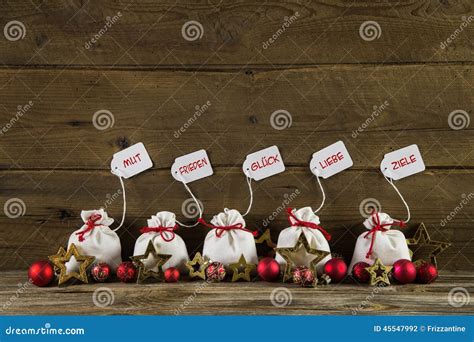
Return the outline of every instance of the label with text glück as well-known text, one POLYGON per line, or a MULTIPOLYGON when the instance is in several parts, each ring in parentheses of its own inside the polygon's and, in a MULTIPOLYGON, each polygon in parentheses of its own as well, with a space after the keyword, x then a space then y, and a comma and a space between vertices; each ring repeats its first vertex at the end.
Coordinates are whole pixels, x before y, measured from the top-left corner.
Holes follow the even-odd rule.
POLYGON ((310 162, 310 168, 312 173, 325 179, 330 177, 352 166, 353 162, 345 145, 342 141, 339 141, 319 151, 314 153, 310 162))
POLYGON ((175 179, 182 182, 187 183, 213 175, 213 170, 208 156, 206 150, 202 149, 201 150, 176 158, 171 168, 171 173, 175 179))
POLYGON ((407 177, 425 170, 425 165, 419 149, 417 145, 413 144, 404 148, 391 152, 385 155, 380 165, 380 168, 383 174, 394 180, 398 180, 407 177))
POLYGON ((113 173, 123 177, 124 178, 129 178, 150 168, 154 165, 148 154, 143 143, 140 142, 129 147, 121 151, 114 154, 111 163, 111 169, 113 173))
POLYGON ((246 156, 246 158, 243 164, 243 172, 251 178, 257 181, 274 175, 285 171, 285 166, 283 160, 279 151, 278 147, 274 145, 265 149, 255 152, 246 156))

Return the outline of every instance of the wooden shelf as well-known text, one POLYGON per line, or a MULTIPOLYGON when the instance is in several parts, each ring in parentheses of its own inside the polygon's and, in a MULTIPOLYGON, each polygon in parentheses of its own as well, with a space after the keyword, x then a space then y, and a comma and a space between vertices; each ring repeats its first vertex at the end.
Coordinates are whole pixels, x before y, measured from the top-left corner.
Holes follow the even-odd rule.
POLYGON ((19 283, 23 284, 27 281, 25 272, 7 271, 0 274, 0 302, 4 304, 2 314, 13 315, 83 315, 87 314, 102 315, 122 315, 126 314, 159 315, 324 315, 380 314, 401 315, 437 315, 474 314, 473 304, 469 304, 459 307, 452 307, 448 301, 448 292, 455 287, 462 287, 471 293, 474 289, 474 275, 465 273, 461 274, 442 274, 435 283, 427 285, 412 284, 391 286, 384 288, 377 288, 356 284, 339 284, 315 288, 301 288, 291 284, 258 282, 220 283, 207 283, 202 281, 180 282, 175 284, 153 283, 145 285, 114 283, 74 285, 60 288, 56 287, 39 288, 28 284, 21 294, 19 283), (285 287, 291 292, 292 303, 284 307, 277 307, 271 304, 270 296, 273 290, 279 287, 285 287), (97 307, 93 301, 93 294, 99 287, 106 287, 112 291, 114 298, 113 304, 106 307, 97 307))

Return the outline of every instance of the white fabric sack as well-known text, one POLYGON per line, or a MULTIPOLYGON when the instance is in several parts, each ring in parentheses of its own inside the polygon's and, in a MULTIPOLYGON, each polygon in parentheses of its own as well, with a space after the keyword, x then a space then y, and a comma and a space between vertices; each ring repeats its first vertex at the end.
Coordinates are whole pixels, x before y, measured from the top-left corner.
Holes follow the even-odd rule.
MULTIPOLYGON (((172 256, 162 267, 163 271, 171 267, 177 268, 183 273, 186 269, 185 264, 189 259, 186 245, 182 238, 174 232, 166 231, 160 232, 146 232, 139 236, 135 244, 133 256, 144 255, 150 241, 152 241, 156 251, 160 254, 167 254, 172 256)), ((175 227, 176 223, 176 217, 174 213, 166 211, 161 211, 147 220, 148 226, 149 228, 158 227, 175 227)), ((145 267, 156 272, 158 271, 155 258, 151 255, 144 262, 145 267)))
MULTIPOLYGON (((359 262, 365 262, 371 265, 374 263, 376 258, 380 258, 383 264, 389 266, 400 259, 406 259, 411 260, 409 251, 404 234, 398 230, 394 230, 389 226, 382 227, 388 231, 377 231, 372 234, 366 236, 367 232, 363 233, 358 237, 349 269, 352 274, 353 265, 359 262), (374 234, 374 241, 371 255, 367 259, 367 254, 370 248, 371 242, 374 234)), ((375 213, 364 221, 365 228, 370 231, 374 227, 376 226, 373 215, 378 215, 381 225, 398 223, 385 213, 375 213)))
MULTIPOLYGON (((73 242, 77 248, 79 253, 83 255, 94 256, 95 260, 94 263, 103 262, 107 263, 111 268, 114 273, 121 260, 121 244, 118 235, 108 227, 114 222, 114 219, 108 217, 107 213, 103 209, 97 210, 81 211, 81 218, 85 224, 79 229, 72 233, 69 239, 68 248, 73 242), (79 233, 87 229, 87 223, 90 218, 99 217, 95 222, 94 228, 83 235, 83 241, 81 241, 79 233)), ((79 271, 79 263, 72 257, 70 261, 66 263, 66 268, 68 272, 79 271)))
MULTIPOLYGON (((330 253, 330 249, 329 244, 324 235, 318 229, 314 229, 302 226, 291 226, 281 231, 278 238, 277 248, 289 248, 294 247, 302 233, 304 234, 311 248, 326 251, 330 253)), ((293 209, 292 213, 299 221, 311 222, 318 225, 320 224, 320 219, 314 212, 311 207, 305 207, 298 210, 293 209)), ((317 273, 322 275, 323 271, 323 268, 326 262, 332 258, 330 254, 316 265, 317 273)), ((315 258, 309 256, 300 259, 300 265, 302 266, 311 267, 310 263, 315 258)), ((275 259, 280 265, 283 270, 286 265, 285 260, 277 252, 275 259)))
MULTIPOLYGON (((212 229, 207 235, 204 242, 203 252, 203 256, 209 258, 210 260, 220 262, 226 265, 237 262, 243 253, 243 255, 248 263, 258 264, 258 259, 257 252, 253 233, 238 229, 223 231, 220 237, 218 235, 218 229, 212 229)), ((211 222, 212 225, 221 227, 230 226, 237 224, 241 224, 243 228, 247 227, 245 221, 241 214, 237 210, 224 208, 224 211, 214 216, 211 222)))

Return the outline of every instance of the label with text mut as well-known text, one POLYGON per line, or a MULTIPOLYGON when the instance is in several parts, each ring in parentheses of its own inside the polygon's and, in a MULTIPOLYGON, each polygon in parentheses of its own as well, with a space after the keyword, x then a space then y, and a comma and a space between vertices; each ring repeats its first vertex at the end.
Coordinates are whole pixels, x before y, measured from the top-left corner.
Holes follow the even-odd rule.
POLYGON ((213 175, 213 169, 206 151, 203 149, 200 150, 177 158, 176 158, 171 168, 171 173, 175 179, 182 182, 187 183, 213 175))
POLYGON ((381 171, 388 177, 394 180, 398 180, 407 177, 425 170, 425 165, 419 149, 417 145, 413 144, 404 148, 391 152, 385 155, 380 165, 381 171))
POLYGON ((140 142, 129 147, 121 151, 114 154, 111 163, 111 169, 113 173, 121 176, 124 178, 129 178, 150 168, 154 165, 148 154, 143 143, 140 142))
POLYGON ((274 145, 265 149, 258 151, 248 155, 247 156, 243 164, 243 172, 251 178, 257 181, 274 175, 285 171, 285 166, 283 160, 279 151, 278 147, 274 145))
POLYGON ((313 154, 310 164, 310 168, 312 173, 325 179, 334 175, 352 166, 353 162, 345 145, 342 141, 339 141, 313 154))

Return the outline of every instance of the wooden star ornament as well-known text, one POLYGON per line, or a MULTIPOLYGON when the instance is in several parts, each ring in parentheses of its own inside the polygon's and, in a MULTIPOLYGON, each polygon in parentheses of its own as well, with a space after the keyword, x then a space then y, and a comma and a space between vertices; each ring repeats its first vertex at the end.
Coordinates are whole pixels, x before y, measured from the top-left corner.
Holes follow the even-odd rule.
POLYGON ((229 268, 232 270, 233 274, 232 278, 232 282, 234 282, 240 279, 243 279, 247 281, 251 281, 250 277, 252 272, 256 271, 256 265, 251 263, 247 263, 247 262, 243 254, 242 254, 238 262, 229 264, 229 268))
POLYGON ((130 257, 132 261, 138 269, 137 283, 142 283, 149 278, 153 278, 159 280, 163 280, 164 274, 162 267, 173 255, 161 254, 155 249, 152 240, 150 240, 147 246, 147 248, 144 254, 130 257))
POLYGON ((258 253, 260 255, 268 256, 272 256, 272 258, 275 254, 274 248, 277 246, 272 240, 271 238, 270 229, 266 229, 262 235, 261 235, 257 238, 255 238, 255 243, 257 247, 258 253), (258 247, 261 246, 261 248, 258 247))
POLYGON ((209 263, 209 259, 207 258, 203 258, 199 252, 197 252, 193 258, 194 259, 190 260, 185 264, 188 270, 189 270, 189 274, 190 278, 194 278, 198 277, 204 280, 206 280, 206 276, 205 271, 209 263))
POLYGON ((389 275, 392 269, 392 266, 385 266, 378 257, 372 266, 364 268, 369 272, 370 276, 370 285, 373 286, 381 284, 390 285, 389 275))
POLYGON ((71 243, 67 250, 61 247, 60 248, 57 254, 48 257, 53 264, 56 269, 59 270, 58 281, 58 285, 61 285, 73 278, 78 280, 84 283, 88 283, 87 268, 92 264, 96 257, 91 256, 81 255, 78 250, 75 244, 71 243), (75 271, 67 272, 66 264, 73 256, 79 264, 79 273, 75 271))
POLYGON ((431 263, 437 267, 437 263, 436 256, 438 255, 451 246, 451 243, 432 240, 429 235, 428 231, 424 223, 421 223, 412 238, 406 239, 408 246, 412 246, 413 254, 416 255, 418 250, 422 249, 426 250, 426 247, 429 247, 429 251, 428 256, 431 263))
POLYGON ((292 271, 294 267, 302 266, 303 265, 310 268, 314 272, 315 276, 315 280, 317 279, 316 266, 323 259, 331 253, 321 250, 316 249, 311 247, 304 234, 302 233, 296 243, 294 247, 284 248, 275 248, 276 253, 279 253, 282 257, 285 260, 286 264, 283 276, 283 281, 285 282, 292 279, 292 271), (312 257, 308 266, 307 263, 308 256, 312 257))

